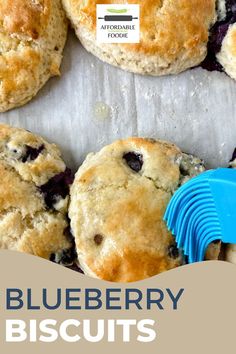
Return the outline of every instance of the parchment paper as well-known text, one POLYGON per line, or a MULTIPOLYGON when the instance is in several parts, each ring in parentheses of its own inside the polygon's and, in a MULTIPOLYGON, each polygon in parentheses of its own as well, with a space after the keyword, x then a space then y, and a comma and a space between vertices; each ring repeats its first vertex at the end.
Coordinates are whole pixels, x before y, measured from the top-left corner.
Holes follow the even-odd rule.
POLYGON ((183 151, 195 154, 204 159, 209 167, 223 166, 227 164, 236 145, 236 82, 225 75, 220 73, 210 73, 201 69, 194 69, 179 75, 159 78, 145 77, 128 73, 103 63, 83 49, 79 42, 71 31, 64 53, 61 77, 50 80, 33 101, 22 107, 6 113, 0 114, 0 121, 27 129, 40 134, 60 146, 67 163, 71 168, 76 169, 88 153, 97 150, 116 139, 136 135, 159 138, 171 141, 179 145, 183 151), (106 112, 101 114, 101 110, 106 112))

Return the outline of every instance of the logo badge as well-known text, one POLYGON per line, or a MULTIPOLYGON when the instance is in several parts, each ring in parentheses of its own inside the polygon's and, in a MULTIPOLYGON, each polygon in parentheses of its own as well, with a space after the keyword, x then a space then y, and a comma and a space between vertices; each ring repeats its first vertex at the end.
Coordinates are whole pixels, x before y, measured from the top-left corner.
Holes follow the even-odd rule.
POLYGON ((139 5, 121 4, 117 5, 113 4, 107 5, 97 5, 97 41, 101 43, 139 43, 140 39, 140 10, 139 5))

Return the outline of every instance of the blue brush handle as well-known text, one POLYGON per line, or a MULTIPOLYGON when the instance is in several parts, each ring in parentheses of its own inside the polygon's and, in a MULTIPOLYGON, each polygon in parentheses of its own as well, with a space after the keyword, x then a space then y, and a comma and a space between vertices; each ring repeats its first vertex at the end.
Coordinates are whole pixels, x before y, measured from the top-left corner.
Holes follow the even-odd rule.
POLYGON ((178 247, 183 248, 184 252, 189 258, 189 263, 191 263, 203 260, 207 248, 214 240, 219 240, 225 243, 236 243, 236 233, 235 229, 236 215, 236 170, 225 168, 207 171, 192 179, 181 187, 173 196, 167 208, 164 218, 167 222, 168 229, 174 233, 178 247))
POLYGON ((221 227, 222 237, 221 241, 225 243, 231 243, 236 244, 236 170, 232 169, 221 168, 216 170, 212 176, 214 179, 210 182, 210 186, 211 190, 215 203, 217 213, 219 218, 219 222, 221 227), (224 180, 224 183, 221 181, 224 180))

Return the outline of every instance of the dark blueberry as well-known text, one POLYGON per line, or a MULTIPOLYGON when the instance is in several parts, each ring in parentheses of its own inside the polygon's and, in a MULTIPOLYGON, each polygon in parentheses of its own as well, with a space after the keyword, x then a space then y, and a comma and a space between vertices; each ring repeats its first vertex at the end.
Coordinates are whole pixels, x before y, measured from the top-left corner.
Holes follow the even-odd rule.
POLYGON ((50 261, 55 262, 56 257, 55 253, 52 253, 50 256, 50 261))
POLYGON ((236 147, 234 151, 231 159, 230 162, 234 162, 232 161, 236 160, 236 147))
POLYGON ((41 192, 42 193, 43 193, 46 205, 50 208, 53 208, 53 206, 57 201, 58 197, 62 197, 64 200, 69 193, 69 186, 73 183, 74 177, 72 171, 68 168, 67 167, 65 171, 58 174, 53 177, 45 184, 39 187, 41 192))
POLYGON ((210 52, 208 52, 208 55, 205 60, 201 63, 201 67, 206 70, 212 72, 212 71, 216 71, 223 72, 224 71, 222 66, 221 65, 216 59, 215 55, 210 55, 210 52))
POLYGON ((77 257, 77 254, 74 247, 71 247, 71 248, 67 250, 63 250, 62 253, 57 254, 57 255, 54 253, 51 254, 49 259, 53 262, 65 265, 71 265, 77 257))
POLYGON ((84 273, 80 267, 75 263, 71 264, 73 265, 67 266, 67 268, 80 273, 83 274, 84 274, 84 273))
POLYGON ((76 248, 72 247, 71 248, 67 250, 63 250, 63 251, 60 257, 59 262, 61 264, 65 265, 69 265, 73 264, 76 258, 77 258, 77 254, 75 249, 76 248))
POLYGON ((45 148, 43 144, 38 148, 34 148, 28 145, 25 145, 25 153, 23 157, 22 158, 22 162, 24 163, 28 161, 32 161, 35 160, 44 149, 45 148))
POLYGON ((176 243, 174 245, 173 243, 170 247, 169 245, 168 251, 168 255, 170 258, 177 259, 179 256, 179 250, 176 243))
POLYGON ((68 240, 72 242, 74 245, 75 241, 73 234, 72 234, 70 226, 69 226, 65 228, 63 234, 66 236, 68 240))
POLYGON ((180 168, 180 172, 183 177, 184 176, 188 176, 189 174, 187 169, 185 169, 181 164, 179 170, 180 168))
POLYGON ((226 2, 227 14, 226 19, 216 22, 210 31, 210 36, 208 44, 208 53, 206 58, 201 65, 205 70, 212 71, 216 70, 222 72, 223 70, 222 66, 218 62, 216 57, 217 53, 219 53, 221 49, 222 43, 225 36, 226 35, 230 25, 236 22, 236 0, 228 0, 226 2))
POLYGON ((128 165, 133 171, 137 172, 141 171, 143 164, 143 156, 134 152, 131 152, 124 154, 123 157, 128 165))
POLYGON ((211 33, 208 44, 208 53, 206 58, 201 65, 203 68, 209 71, 218 71, 222 72, 223 68, 220 63, 218 63, 216 56, 219 51, 221 50, 221 46, 224 38, 228 30, 230 24, 228 22, 220 21, 222 22, 218 22, 211 28, 211 33))
POLYGON ((101 244, 103 240, 103 236, 99 234, 98 234, 94 236, 94 241, 96 244, 97 245, 101 245, 101 244))
POLYGON ((227 16, 229 16, 236 13, 236 0, 226 0, 226 4, 227 16))

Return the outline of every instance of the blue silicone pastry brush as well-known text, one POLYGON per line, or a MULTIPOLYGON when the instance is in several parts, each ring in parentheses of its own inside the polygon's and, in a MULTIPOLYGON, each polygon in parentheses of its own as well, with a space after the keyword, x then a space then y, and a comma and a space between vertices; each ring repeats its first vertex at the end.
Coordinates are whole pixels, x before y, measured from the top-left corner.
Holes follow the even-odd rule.
POLYGON ((179 188, 172 198, 167 208, 164 219, 167 223, 168 228, 175 236, 178 248, 183 249, 185 255, 188 256, 189 263, 196 262, 204 260, 205 252, 209 244, 217 240, 227 243, 236 243, 236 169, 220 168, 219 169, 207 171, 192 179, 179 188))

